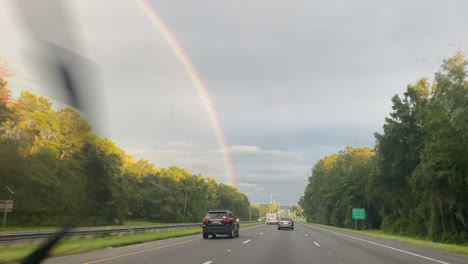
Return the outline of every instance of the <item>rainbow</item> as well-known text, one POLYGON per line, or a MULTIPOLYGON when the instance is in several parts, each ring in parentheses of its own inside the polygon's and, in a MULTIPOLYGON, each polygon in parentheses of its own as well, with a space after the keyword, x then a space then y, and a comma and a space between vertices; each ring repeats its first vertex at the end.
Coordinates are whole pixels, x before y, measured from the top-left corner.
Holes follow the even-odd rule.
POLYGON ((230 182, 228 183, 237 187, 237 181, 234 169, 232 163, 231 155, 228 148, 228 144, 218 117, 213 104, 204 85, 195 68, 184 50, 157 13, 146 0, 135 0, 135 3, 140 7, 160 33, 174 53, 181 63, 192 81, 194 85, 197 89, 210 117, 211 121, 214 126, 214 129, 220 143, 223 156, 228 175, 230 182))

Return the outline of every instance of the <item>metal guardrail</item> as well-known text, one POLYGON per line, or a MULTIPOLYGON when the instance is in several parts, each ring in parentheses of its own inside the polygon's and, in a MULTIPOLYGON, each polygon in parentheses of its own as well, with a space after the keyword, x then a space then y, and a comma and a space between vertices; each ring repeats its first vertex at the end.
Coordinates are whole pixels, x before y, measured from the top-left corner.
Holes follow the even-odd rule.
MULTIPOLYGON (((192 227, 200 227, 203 225, 200 223, 189 223, 187 224, 175 224, 165 225, 143 226, 110 227, 100 228, 79 228, 71 230, 65 235, 68 237, 95 236, 107 234, 130 234, 142 232, 146 232, 168 230, 178 229, 192 227)), ((34 230, 24 231, 4 232, 0 232, 0 242, 3 242, 19 240, 29 240, 44 239, 50 237, 58 231, 57 229, 52 229, 50 230, 34 230)))
MULTIPOLYGON (((191 227, 201 227, 203 223, 185 223, 183 224, 155 225, 151 226, 129 226, 90 228, 78 228, 70 231, 64 236, 69 237, 75 237, 98 236, 108 234, 132 234, 136 233, 158 231, 179 229, 191 227)), ((39 230, 17 231, 7 232, 9 231, 0 232, 0 246, 21 241, 29 241, 30 243, 45 239, 56 233, 59 229, 51 229, 49 230, 39 230)), ((249 221, 241 221, 244 223, 252 223, 249 221)))

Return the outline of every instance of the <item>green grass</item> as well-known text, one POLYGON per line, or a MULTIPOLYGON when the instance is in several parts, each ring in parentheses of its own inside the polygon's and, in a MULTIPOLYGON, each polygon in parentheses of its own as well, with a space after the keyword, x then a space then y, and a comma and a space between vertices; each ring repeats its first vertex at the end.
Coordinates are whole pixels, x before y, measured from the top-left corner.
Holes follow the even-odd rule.
MULTIPOLYGON (((31 226, 33 227, 8 227, 4 228, 0 227, 0 231, 18 231, 37 230, 43 230, 58 229, 59 227, 44 226, 40 227, 36 226, 31 226)), ((158 225, 162 225, 175 224, 177 223, 168 223, 154 222, 142 220, 129 220, 131 221, 126 221, 124 225, 119 225, 122 226, 141 226, 158 225)), ((93 227, 97 228, 102 227, 119 227, 117 226, 81 226, 84 227, 93 227)))
POLYGON ((250 226, 254 225, 265 224, 264 222, 259 222, 243 223, 241 220, 240 225, 242 227, 250 226))
MULTIPOLYGON (((155 222, 143 220, 129 220, 131 221, 126 221, 124 225, 120 225, 123 226, 143 226, 160 225, 179 224, 177 223, 167 223, 155 222)), ((53 227, 47 226, 39 227, 35 226, 37 227, 8 227, 4 228, 0 227, 0 231, 19 231, 38 230, 44 230, 57 229, 60 227, 53 227)), ((119 227, 117 226, 81 226, 84 227, 93 227, 97 228, 102 227, 119 227)), ((241 223, 242 227, 243 225, 248 223, 241 223)))
POLYGON ((53 229, 57 229, 57 227, 53 227, 49 226, 47 227, 5 227, 7 228, 0 227, 0 232, 3 231, 19 231, 36 230, 44 230, 53 229))
POLYGON ((166 223, 156 222, 141 220, 130 220, 125 222, 124 226, 146 226, 157 225, 161 225, 178 224, 176 223, 166 223))
POLYGON ((426 247, 445 251, 463 254, 468 255, 468 242, 460 245, 456 244, 450 244, 433 242, 429 240, 418 238, 397 235, 391 234, 381 230, 358 230, 360 231, 349 229, 336 227, 317 224, 313 224, 316 225, 341 230, 353 232, 391 240, 403 242, 407 243, 426 247))
MULTIPOLYGON (((163 231, 156 232, 142 233, 132 235, 116 236, 109 236, 98 238, 71 240, 67 240, 63 242, 56 248, 52 251, 51 256, 60 256, 87 252, 109 247, 115 247, 163 239, 198 234, 202 232, 200 227, 177 230, 163 231)), ((37 245, 19 245, 0 248, 0 260, 8 262, 15 262, 29 254, 39 246, 37 245)), ((130 221, 125 224, 130 226, 143 225, 147 225, 164 224, 144 221, 130 221)), ((241 227, 263 224, 263 222, 245 223, 240 222, 241 227)))
MULTIPOLYGON (((98 238, 71 240, 67 240, 63 242, 51 252, 51 256, 60 256, 80 253, 98 250, 103 248, 123 246, 128 245, 147 242, 157 240, 183 236, 197 234, 201 233, 201 228, 198 227, 194 228, 190 228, 178 230, 165 231, 142 233, 132 235, 118 236, 109 236, 98 238)), ((20 245, 0 248, 0 260, 7 262, 13 262, 17 261, 30 253, 38 247, 38 245, 20 245)))

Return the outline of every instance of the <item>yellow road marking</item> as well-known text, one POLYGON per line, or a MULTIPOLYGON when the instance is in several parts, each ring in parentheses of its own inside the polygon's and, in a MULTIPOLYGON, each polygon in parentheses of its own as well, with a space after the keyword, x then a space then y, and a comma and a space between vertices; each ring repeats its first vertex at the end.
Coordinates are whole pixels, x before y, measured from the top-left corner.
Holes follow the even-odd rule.
POLYGON ((200 240, 200 238, 195 239, 189 240, 188 240, 175 243, 157 247, 129 253, 115 256, 101 259, 87 262, 81 263, 83 264, 87 264, 96 263, 109 260, 127 256, 133 255, 146 252, 163 248, 167 247, 181 244, 193 241, 200 240))

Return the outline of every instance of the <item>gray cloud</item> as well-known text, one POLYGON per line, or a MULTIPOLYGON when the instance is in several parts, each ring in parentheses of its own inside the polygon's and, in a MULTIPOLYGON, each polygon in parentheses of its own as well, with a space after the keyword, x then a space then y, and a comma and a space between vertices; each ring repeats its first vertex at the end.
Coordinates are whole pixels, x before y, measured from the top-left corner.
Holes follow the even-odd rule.
MULTIPOLYGON (((284 1, 252 0, 228 1, 162 1, 148 0, 180 43, 204 82, 218 114, 232 155, 240 189, 246 192, 253 202, 268 202, 270 193, 281 194, 274 199, 282 203, 296 202, 302 194, 314 162, 347 146, 373 146, 373 132, 379 131, 391 108, 390 97, 405 90, 406 85, 424 76, 432 77, 443 59, 452 56, 457 50, 468 51, 468 17, 464 14, 468 7, 466 1, 336 1, 314 1, 304 0, 284 1)), ((176 165, 227 183, 228 179, 219 141, 205 106, 187 73, 155 26, 132 1, 88 1, 70 1, 76 20, 76 30, 83 45, 82 51, 100 66, 101 107, 108 137, 130 153, 149 160, 159 167, 176 165)), ((21 25, 8 10, 11 4, 1 2, 0 7, 0 28, 6 41, 0 42, 0 58, 14 58, 9 62, 21 79, 29 64, 27 59, 16 60, 20 53, 16 47, 26 45, 27 38, 19 37, 21 25)), ((14 89, 24 89, 27 80, 10 81, 14 89)))

